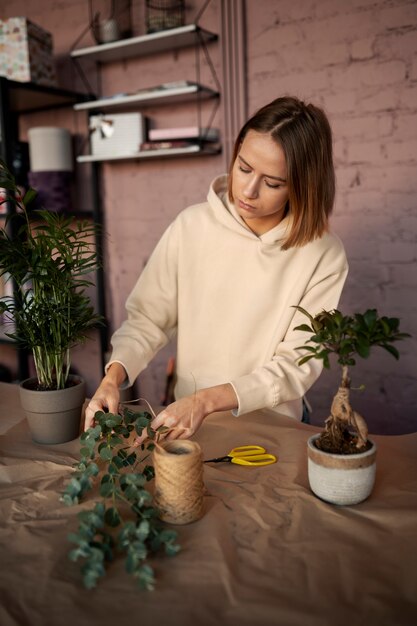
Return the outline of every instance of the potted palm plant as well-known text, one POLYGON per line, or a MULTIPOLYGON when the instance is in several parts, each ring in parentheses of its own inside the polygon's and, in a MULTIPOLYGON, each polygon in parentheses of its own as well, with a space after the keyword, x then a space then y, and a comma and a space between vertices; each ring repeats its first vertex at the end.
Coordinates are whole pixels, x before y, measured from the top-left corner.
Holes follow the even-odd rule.
POLYGON ((76 221, 71 217, 42 210, 30 211, 27 207, 36 195, 36 191, 30 188, 22 198, 13 176, 4 162, 0 161, 0 186, 6 190, 7 201, 13 205, 9 219, 0 231, 0 275, 6 275, 13 283, 13 295, 0 298, 0 311, 11 329, 6 334, 22 348, 32 353, 37 377, 25 380, 20 385, 21 402, 27 416, 33 439, 40 443, 61 443, 75 438, 79 435, 81 412, 85 397, 85 383, 81 378, 70 373, 72 347, 86 340, 89 331, 101 322, 92 305, 86 290, 92 283, 88 275, 97 268, 98 259, 94 241, 97 226, 87 221, 76 221), (16 220, 11 229, 9 220, 16 220))
POLYGON ((374 484, 376 467, 376 444, 368 439, 368 429, 365 419, 352 408, 350 401, 351 380, 349 368, 355 366, 357 357, 368 358, 372 347, 379 346, 398 359, 400 354, 392 344, 410 335, 399 331, 399 318, 379 317, 376 309, 369 309, 362 314, 345 315, 339 310, 323 311, 314 317, 302 307, 295 307, 308 318, 309 323, 299 325, 294 329, 312 333, 306 345, 299 347, 304 353, 299 360, 299 366, 314 358, 322 361, 325 368, 330 369, 330 356, 334 355, 338 364, 341 368, 341 382, 332 402, 329 417, 325 420, 324 431, 308 440, 308 469, 310 486, 313 492, 324 500, 337 504, 355 504, 364 500, 370 495, 374 484))

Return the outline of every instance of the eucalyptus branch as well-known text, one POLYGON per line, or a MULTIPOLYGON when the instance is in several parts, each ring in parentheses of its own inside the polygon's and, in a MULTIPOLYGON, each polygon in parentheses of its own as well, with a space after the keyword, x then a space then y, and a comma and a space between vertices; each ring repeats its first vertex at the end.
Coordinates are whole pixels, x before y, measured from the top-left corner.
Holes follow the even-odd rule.
POLYGON ((156 432, 151 427, 151 414, 146 411, 137 412, 125 407, 121 415, 99 412, 95 413, 95 425, 81 435, 80 461, 75 465, 75 470, 61 497, 61 501, 68 505, 78 505, 84 498, 85 494, 97 484, 101 501, 95 503, 93 510, 80 512, 78 530, 67 537, 77 546, 68 555, 73 560, 83 559, 82 572, 84 584, 87 588, 95 587, 101 577, 105 575, 106 567, 115 557, 117 553, 124 554, 127 570, 137 581, 140 587, 149 590, 154 588, 155 579, 153 569, 146 561, 151 554, 163 548, 167 555, 175 555, 180 548, 176 543, 176 532, 165 529, 158 517, 158 512, 152 504, 152 497, 145 485, 154 478, 154 468, 145 462, 155 445, 156 432), (140 436, 145 429, 149 438, 137 448, 130 443, 131 437, 140 436))

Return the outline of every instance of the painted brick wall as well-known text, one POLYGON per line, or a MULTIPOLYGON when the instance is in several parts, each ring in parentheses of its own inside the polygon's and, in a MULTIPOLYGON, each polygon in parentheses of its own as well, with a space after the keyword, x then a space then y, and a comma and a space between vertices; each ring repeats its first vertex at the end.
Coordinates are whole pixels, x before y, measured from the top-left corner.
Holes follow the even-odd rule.
MULTIPOLYGON (((337 173, 337 199, 332 225, 344 240, 350 264, 350 273, 340 307, 350 313, 375 306, 380 313, 401 317, 403 328, 414 335, 412 339, 398 345, 402 356, 399 363, 381 351, 355 369, 354 382, 366 384, 366 391, 353 396, 358 409, 370 417, 371 429, 398 432, 417 429, 417 105, 417 5, 416 1, 366 0, 347 2, 340 0, 281 0, 248 2, 248 78, 249 110, 253 111, 265 102, 279 95, 293 94, 323 106, 329 115, 333 127, 337 173)), ((336 374, 325 372, 308 397, 314 406, 313 421, 320 421, 328 409, 329 383, 336 384, 336 374)))
MULTIPOLYGON (((372 431, 405 432, 417 428, 417 169, 417 2, 410 0, 246 0, 248 109, 250 113, 278 95, 293 94, 323 106, 331 119, 334 135, 338 190, 332 225, 344 241, 351 268, 340 307, 350 313, 374 306, 383 314, 401 316, 404 328, 414 337, 400 345, 401 359, 398 364, 388 355, 378 353, 357 367, 354 382, 366 384, 366 392, 355 397, 356 407, 367 415, 372 431)), ((213 158, 107 165, 103 168, 103 195, 106 224, 106 269, 111 327, 115 328, 124 317, 124 300, 164 228, 183 207, 204 198, 209 181, 227 167, 222 156, 213 158)), ((15 0, 3 9, 4 16, 25 15, 53 33, 61 85, 82 89, 77 72, 68 61, 68 51, 88 22, 87 0, 15 0)), ((108 67, 103 75, 103 88, 108 94, 190 76, 195 59, 189 50, 139 63, 134 60, 108 67)), ((162 395, 168 348, 140 378, 140 393, 157 403, 162 395)), ((332 389, 337 381, 336 372, 325 373, 308 396, 314 407, 313 420, 320 422, 327 413, 332 389)), ((221 0, 212 0, 202 24, 220 33, 221 0)), ((164 112, 162 121, 193 119, 193 109, 180 107, 164 112)), ((135 33, 143 33, 143 0, 132 0, 135 33)), ((23 136, 30 125, 63 120, 61 112, 50 116, 35 116, 23 125, 23 136)), ((75 134, 83 132, 83 121, 72 113, 64 118, 75 134)), ((95 349, 90 346, 76 355, 81 369, 95 349)), ((220 45, 212 50, 215 65, 221 76, 220 45)), ((189 22, 202 3, 196 0, 189 4, 189 22)), ((91 391, 99 377, 90 367, 88 373, 91 391)), ((77 173, 81 181, 89 176, 85 170, 77 173)), ((221 110, 214 123, 222 128, 221 110)), ((88 33, 78 46, 89 44, 88 33)), ((149 115, 161 116, 161 111, 154 110, 149 115)), ((203 78, 210 85, 209 75, 203 78)))

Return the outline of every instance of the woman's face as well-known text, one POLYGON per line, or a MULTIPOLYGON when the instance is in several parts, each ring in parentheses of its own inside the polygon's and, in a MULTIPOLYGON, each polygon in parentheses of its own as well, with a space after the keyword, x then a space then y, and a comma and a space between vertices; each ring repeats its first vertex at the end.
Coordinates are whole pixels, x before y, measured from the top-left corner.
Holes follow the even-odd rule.
POLYGON ((266 133, 259 133, 250 129, 243 141, 232 169, 232 194, 237 212, 252 231, 259 236, 265 233, 280 223, 284 216, 286 206, 289 196, 287 184, 287 170, 285 156, 281 147, 266 133))

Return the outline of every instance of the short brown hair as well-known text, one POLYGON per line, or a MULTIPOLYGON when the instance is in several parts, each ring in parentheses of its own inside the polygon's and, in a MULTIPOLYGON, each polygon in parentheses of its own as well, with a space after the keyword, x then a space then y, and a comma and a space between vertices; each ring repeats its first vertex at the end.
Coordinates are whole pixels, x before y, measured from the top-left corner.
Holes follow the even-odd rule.
POLYGON ((242 143, 247 133, 251 130, 261 133, 267 133, 281 146, 285 154, 287 169, 287 181, 289 194, 288 209, 292 217, 292 227, 282 247, 286 249, 297 246, 301 246, 323 235, 328 228, 328 219, 333 207, 335 192, 335 177, 332 150, 332 134, 329 122, 323 110, 311 104, 306 104, 295 97, 281 97, 273 101, 256 112, 241 129, 235 142, 232 160, 229 171, 228 195, 233 203, 232 188, 232 169, 242 143))

